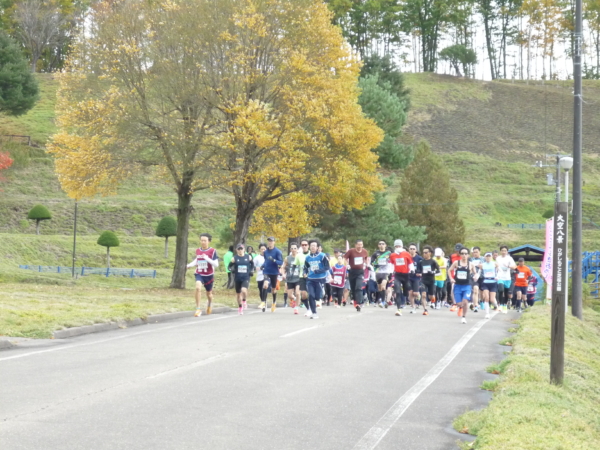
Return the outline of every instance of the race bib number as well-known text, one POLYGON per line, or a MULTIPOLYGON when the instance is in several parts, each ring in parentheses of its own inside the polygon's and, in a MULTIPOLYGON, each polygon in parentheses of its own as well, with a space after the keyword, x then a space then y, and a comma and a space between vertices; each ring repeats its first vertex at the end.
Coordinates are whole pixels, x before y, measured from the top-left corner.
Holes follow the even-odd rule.
POLYGON ((403 258, 398 258, 394 261, 396 261, 396 265, 399 266, 404 266, 405 264, 405 259, 403 258))
POLYGON ((502 266, 501 269, 503 272, 507 272, 509 268, 506 266, 502 266))
POLYGON ((319 262, 317 261, 311 261, 310 264, 310 268, 313 272, 319 269, 319 262))
POLYGON ((456 278, 460 280, 466 280, 467 278, 467 272, 465 271, 457 271, 456 274, 456 278))
POLYGON ((338 285, 338 286, 342 284, 342 276, 337 275, 334 277, 333 284, 338 285))
POLYGON ((355 257, 354 260, 354 265, 362 265, 364 263, 363 258, 364 257, 355 257))
POLYGON ((431 266, 423 266, 423 274, 431 273, 431 266))
POLYGON ((519 272, 517 277, 520 279, 524 279, 525 277, 525 273, 521 272, 519 272))
POLYGON ((199 270, 206 270, 208 268, 208 264, 207 261, 203 260, 199 260, 198 262, 198 266, 199 270))
POLYGON ((298 276, 299 275, 299 271, 298 267, 295 267, 292 272, 294 276, 298 276))
POLYGON ((484 271, 484 277, 487 278, 495 278, 495 271, 491 270, 487 271, 484 271))
POLYGON ((527 287, 527 292, 532 292, 534 291, 534 287, 531 285, 527 287))
POLYGON ((243 274, 244 274, 248 273, 248 267, 244 265, 245 266, 238 266, 238 273, 243 274))

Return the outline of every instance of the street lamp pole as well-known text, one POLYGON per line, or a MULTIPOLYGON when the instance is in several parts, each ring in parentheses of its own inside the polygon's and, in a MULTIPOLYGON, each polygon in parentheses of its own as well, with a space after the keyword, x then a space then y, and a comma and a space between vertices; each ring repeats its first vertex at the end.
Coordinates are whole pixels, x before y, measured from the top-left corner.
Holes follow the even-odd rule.
POLYGON ((583 23, 582 18, 583 0, 575 0, 575 9, 574 53, 573 57, 574 71, 574 118, 573 141, 573 193, 572 252, 573 270, 572 301, 572 314, 581 320, 582 316, 582 102, 582 66, 583 23))

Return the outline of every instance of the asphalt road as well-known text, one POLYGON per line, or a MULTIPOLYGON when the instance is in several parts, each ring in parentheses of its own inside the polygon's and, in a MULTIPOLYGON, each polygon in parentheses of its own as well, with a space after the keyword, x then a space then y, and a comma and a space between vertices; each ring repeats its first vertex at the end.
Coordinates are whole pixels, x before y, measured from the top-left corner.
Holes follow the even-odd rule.
POLYGON ((324 307, 317 321, 293 315, 291 309, 279 309, 274 313, 250 310, 243 316, 223 313, 55 341, 23 342, 18 348, 0 351, 0 449, 26 449, 386 449, 452 449, 463 436, 452 430, 451 421, 465 410, 483 407, 490 395, 478 388, 483 380, 493 377, 484 372, 486 366, 501 359, 507 348, 499 345, 516 314, 498 314, 486 321, 481 313, 468 315, 468 325, 446 309, 432 312, 429 316, 415 315, 394 316, 392 311, 369 307, 358 313, 349 308, 324 307))

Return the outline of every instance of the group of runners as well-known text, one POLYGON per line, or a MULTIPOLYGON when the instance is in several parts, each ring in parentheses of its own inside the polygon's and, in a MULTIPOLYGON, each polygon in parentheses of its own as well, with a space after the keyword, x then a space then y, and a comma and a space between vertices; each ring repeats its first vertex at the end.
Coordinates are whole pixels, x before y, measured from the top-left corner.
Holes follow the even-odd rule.
MULTIPOLYGON (((343 252, 336 248, 332 255, 324 253, 319 241, 303 239, 289 246, 289 254, 284 257, 283 252, 275 246, 275 237, 269 237, 266 244, 260 244, 256 253, 252 247, 238 244, 233 255, 229 255, 227 267, 237 298, 238 312, 241 316, 246 308, 251 278, 255 275, 260 299, 259 307, 264 313, 271 295, 271 313, 277 310, 277 294, 284 283, 283 307, 290 306, 295 315, 304 307, 306 317, 318 319, 318 310, 325 306, 343 307, 351 303, 358 313, 366 304, 383 308, 395 307, 395 315, 402 316, 402 312, 408 305, 411 315, 421 311, 426 316, 433 310, 448 307, 451 312, 456 311, 462 323, 466 323, 467 311, 477 312, 482 309, 487 320, 492 309, 505 313, 511 307, 519 311, 533 305, 536 292, 537 279, 521 257, 517 263, 508 253, 508 247, 502 246, 499 251, 486 252, 482 257, 480 247, 470 249, 458 243, 448 258, 442 249, 425 245, 420 253, 417 245, 411 243, 406 250, 401 239, 394 240, 392 248, 385 240, 380 240, 374 253, 369 255, 361 240, 356 240, 354 247, 343 252)), ((201 315, 201 297, 202 287, 206 291, 208 303, 206 313, 211 314, 213 297, 214 273, 220 262, 216 250, 210 246, 211 235, 203 232, 200 236, 200 247, 196 251, 196 257, 187 267, 196 269, 196 317, 201 315)))

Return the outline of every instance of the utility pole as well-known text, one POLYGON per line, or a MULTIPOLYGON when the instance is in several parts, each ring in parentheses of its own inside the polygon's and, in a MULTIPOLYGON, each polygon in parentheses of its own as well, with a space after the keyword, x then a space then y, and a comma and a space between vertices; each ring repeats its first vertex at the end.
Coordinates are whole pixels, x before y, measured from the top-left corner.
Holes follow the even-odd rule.
POLYGON ((73 239, 73 243, 72 264, 72 277, 75 278, 75 274, 76 254, 76 244, 77 222, 78 202, 76 198, 75 202, 74 217, 73 239))
POLYGON ((574 119, 573 142, 573 200, 572 259, 572 315, 582 320, 582 314, 582 102, 582 50, 583 36, 582 13, 582 0, 575 0, 575 17, 574 50, 573 60, 574 64, 574 119))

